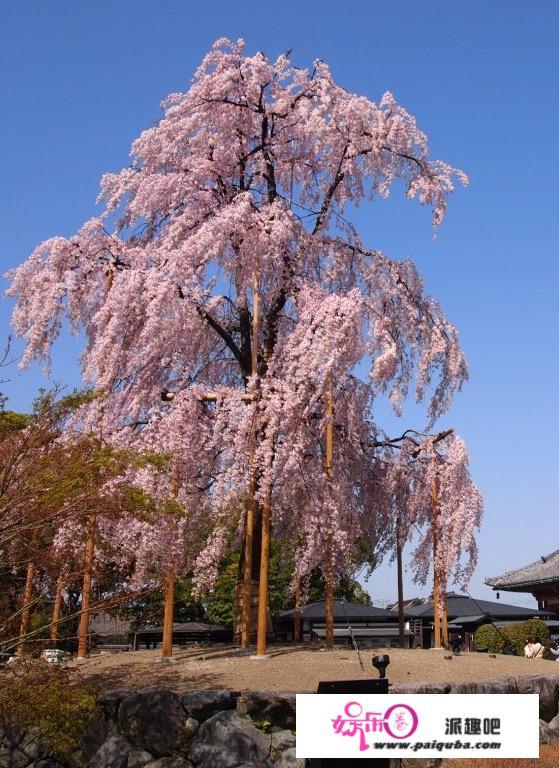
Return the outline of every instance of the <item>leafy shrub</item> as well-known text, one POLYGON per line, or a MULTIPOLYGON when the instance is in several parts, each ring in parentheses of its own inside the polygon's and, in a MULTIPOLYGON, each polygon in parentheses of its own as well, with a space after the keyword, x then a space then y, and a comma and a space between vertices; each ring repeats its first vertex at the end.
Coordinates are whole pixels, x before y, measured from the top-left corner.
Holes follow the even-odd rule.
POLYGON ((524 648, 529 638, 549 648, 550 638, 549 629, 541 619, 530 619, 516 624, 510 624, 497 628, 492 624, 486 624, 479 627, 474 636, 475 649, 487 648, 490 653, 502 653, 506 640, 514 646, 519 656, 524 656, 524 648))
POLYGON ((97 712, 96 700, 100 693, 100 688, 89 683, 85 684, 70 676, 69 671, 57 665, 34 659, 21 659, 0 671, 0 726, 22 730, 32 728, 40 733, 53 756, 63 762, 72 763, 72 755, 79 747, 79 737, 97 712))

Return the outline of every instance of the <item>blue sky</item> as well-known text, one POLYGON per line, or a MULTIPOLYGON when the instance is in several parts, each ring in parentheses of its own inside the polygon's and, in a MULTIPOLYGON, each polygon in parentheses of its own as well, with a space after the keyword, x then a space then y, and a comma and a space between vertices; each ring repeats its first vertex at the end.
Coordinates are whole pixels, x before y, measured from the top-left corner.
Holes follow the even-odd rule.
MULTIPOLYGON (((127 165, 130 142, 159 116, 159 101, 170 91, 185 90, 199 61, 216 37, 245 38, 249 52, 261 50, 273 57, 291 47, 293 62, 305 66, 320 57, 329 63, 339 83, 374 100, 390 89, 430 137, 432 154, 466 170, 471 186, 452 195, 447 221, 434 241, 428 211, 400 196, 362 208, 357 219, 366 243, 397 259, 413 258, 429 289, 459 329, 471 370, 471 378, 440 427, 454 426, 470 446, 473 476, 484 494, 487 512, 479 539, 480 561, 470 589, 474 596, 493 599, 482 578, 519 566, 559 547, 557 426, 559 245, 557 128, 559 121, 559 4, 551 1, 385 2, 211 2, 129 0, 84 2, 27 0, 23 3, 3 3, 0 30, 0 93, 3 115, 0 131, 0 262, 2 271, 22 261, 38 242, 54 234, 70 235, 94 212, 100 174, 127 165)), ((9 371, 10 381, 1 385, 13 408, 25 409, 45 379, 36 367, 24 373, 9 371)), ((53 378, 73 385, 79 383, 79 340, 64 338, 55 349, 53 378)), ((384 565, 366 585, 375 599, 395 597, 394 569, 384 565)), ((504 601, 533 606, 529 595, 501 594, 504 601)), ((11 307, 4 298, 0 308, 4 339, 11 307)), ((393 429, 422 422, 414 411, 393 429)), ((424 594, 406 575, 406 595, 424 594)))

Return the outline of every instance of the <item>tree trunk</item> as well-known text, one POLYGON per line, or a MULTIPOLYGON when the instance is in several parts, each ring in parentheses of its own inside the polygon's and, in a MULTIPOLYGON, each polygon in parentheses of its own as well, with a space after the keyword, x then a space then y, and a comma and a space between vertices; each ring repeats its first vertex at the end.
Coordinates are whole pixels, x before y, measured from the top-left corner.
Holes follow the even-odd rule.
MULTIPOLYGON (((334 644, 334 636, 333 627, 334 623, 333 606, 334 589, 333 580, 333 557, 331 536, 328 533, 326 544, 326 571, 325 575, 326 589, 325 611, 326 627, 326 633, 325 640, 326 648, 332 649, 334 644)), ((333 419, 334 415, 332 375, 328 373, 326 399, 326 468, 327 482, 331 485, 333 478, 333 419)))
POLYGON ((83 580, 82 593, 82 602, 78 634, 78 658, 87 658, 89 651, 89 626, 90 612, 91 590, 95 545, 96 515, 93 513, 88 516, 83 580))
POLYGON ((294 623, 294 640, 297 642, 301 642, 301 592, 300 577, 298 577, 296 581, 295 592, 295 600, 294 623))
POLYGON ((172 654, 173 629, 174 607, 174 591, 175 575, 171 568, 167 575, 165 592, 164 607, 163 635, 162 642, 162 656, 164 659, 171 658, 172 654))
POLYGON ((25 636, 27 632, 31 613, 31 603, 33 583, 35 572, 35 566, 33 562, 29 562, 27 568, 25 585, 23 599, 23 609, 21 615, 19 635, 19 641, 16 650, 16 656, 20 656, 24 655, 25 649, 25 636))
POLYGON ((58 576, 51 623, 50 632, 50 639, 52 645, 55 649, 58 642, 58 624, 61 612, 63 587, 63 577, 62 572, 58 576))

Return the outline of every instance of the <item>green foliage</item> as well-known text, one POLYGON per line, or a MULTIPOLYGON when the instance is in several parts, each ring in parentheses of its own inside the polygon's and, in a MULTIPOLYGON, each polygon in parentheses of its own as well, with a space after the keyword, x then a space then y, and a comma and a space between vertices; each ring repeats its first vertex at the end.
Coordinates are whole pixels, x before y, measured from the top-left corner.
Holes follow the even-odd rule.
POLYGON ((87 724, 98 714, 96 704, 100 689, 90 683, 86 684, 72 680, 68 671, 57 665, 35 660, 20 660, 0 674, 0 725, 22 729, 32 728, 42 735, 54 757, 63 762, 71 764, 73 755, 79 747, 79 739, 87 724))
POLYGON ((524 656, 524 647, 530 638, 546 647, 549 647, 550 639, 549 629, 541 619, 530 619, 523 622, 503 626, 498 629, 493 624, 486 624, 479 627, 476 631, 474 638, 475 649, 487 648, 490 653, 502 653, 506 640, 514 646, 519 656, 524 656))
POLYGON ((208 597, 206 607, 206 615, 205 619, 208 623, 221 625, 228 628, 232 628, 234 624, 235 608, 235 598, 238 568, 238 556, 232 555, 222 563, 215 587, 208 597))

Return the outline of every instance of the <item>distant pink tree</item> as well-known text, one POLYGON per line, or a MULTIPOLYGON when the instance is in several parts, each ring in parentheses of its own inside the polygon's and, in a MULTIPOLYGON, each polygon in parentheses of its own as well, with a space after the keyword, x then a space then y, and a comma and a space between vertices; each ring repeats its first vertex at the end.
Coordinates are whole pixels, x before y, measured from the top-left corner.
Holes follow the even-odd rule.
POLYGON ((398 263, 365 246, 349 218, 353 207, 388 193, 394 181, 402 181, 407 196, 431 207, 435 227, 442 222, 455 179, 467 183, 464 173, 428 156, 427 138, 389 92, 377 104, 336 85, 326 64, 317 60, 312 70, 296 68, 285 55, 272 62, 262 53, 246 56, 243 41, 218 40, 199 68, 189 91, 167 97, 162 119, 133 142, 131 166, 103 177, 100 198, 106 209, 72 237, 47 239, 11 276, 9 294, 17 299, 13 320, 16 331, 28 341, 23 363, 47 358, 66 316, 75 331, 84 330, 87 340, 83 360, 84 376, 109 396, 90 407, 90 418, 116 439, 149 441, 175 454, 190 510, 202 504, 213 521, 213 532, 198 554, 195 570, 200 587, 210 587, 232 523, 243 538, 243 641, 248 644, 248 594, 266 556, 269 516, 275 533, 298 530, 297 568, 301 572, 329 559, 330 585, 357 544, 373 547, 382 542, 388 508, 379 492, 384 465, 368 447, 377 432, 372 407, 377 394, 387 393, 399 414, 413 382, 417 401, 427 397, 431 423, 443 413, 468 374, 456 331, 435 301, 426 295, 412 262, 398 263), (242 493, 247 511, 239 518, 229 513, 242 493), (327 435, 333 436, 334 460, 325 470, 327 435))

